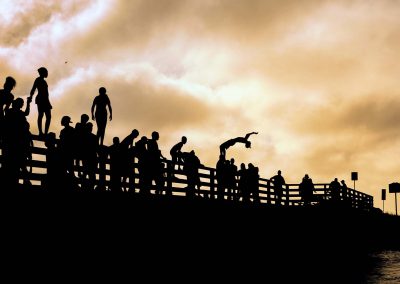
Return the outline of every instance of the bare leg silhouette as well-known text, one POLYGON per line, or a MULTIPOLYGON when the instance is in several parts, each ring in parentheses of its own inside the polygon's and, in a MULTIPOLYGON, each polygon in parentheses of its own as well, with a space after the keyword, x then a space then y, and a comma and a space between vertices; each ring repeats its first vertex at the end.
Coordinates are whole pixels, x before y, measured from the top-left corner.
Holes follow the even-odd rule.
POLYGON ((45 125, 45 134, 48 134, 49 128, 51 121, 51 110, 46 110, 48 111, 45 111, 46 118, 45 125))
POLYGON ((38 125, 39 135, 43 135, 42 125, 42 121, 44 113, 43 112, 39 112, 38 115, 38 125))

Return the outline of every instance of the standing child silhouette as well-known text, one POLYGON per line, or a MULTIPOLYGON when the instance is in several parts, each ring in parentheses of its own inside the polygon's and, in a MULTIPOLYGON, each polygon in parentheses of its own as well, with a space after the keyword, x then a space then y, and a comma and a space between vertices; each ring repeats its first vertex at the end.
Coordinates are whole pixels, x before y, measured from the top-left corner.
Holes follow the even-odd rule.
POLYGON ((38 125, 39 135, 41 136, 48 133, 49 128, 51 121, 51 112, 52 106, 50 103, 49 98, 48 85, 45 79, 48 77, 48 70, 44 67, 40 67, 38 70, 39 76, 34 82, 32 89, 30 93, 30 97, 32 98, 37 88, 38 92, 35 101, 37 105, 38 109, 38 125), (45 127, 45 131, 43 134, 42 127, 42 123, 43 115, 46 115, 45 127))
POLYGON ((91 111, 92 115, 92 119, 96 121, 97 127, 97 136, 99 141, 99 145, 103 145, 104 138, 107 121, 107 107, 108 107, 110 114, 109 119, 112 120, 112 109, 110 101, 108 95, 106 94, 106 90, 103 86, 99 90, 99 95, 95 97, 95 98, 92 105, 91 111))

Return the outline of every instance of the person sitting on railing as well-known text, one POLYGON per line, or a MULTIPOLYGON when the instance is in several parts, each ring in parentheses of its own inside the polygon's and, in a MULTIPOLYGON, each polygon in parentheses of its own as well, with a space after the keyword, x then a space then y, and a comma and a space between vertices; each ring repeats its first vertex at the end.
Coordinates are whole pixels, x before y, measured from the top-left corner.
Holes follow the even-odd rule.
POLYGON ((180 168, 180 164, 183 162, 181 148, 182 150, 183 145, 187 143, 187 139, 184 135, 181 139, 181 141, 176 144, 171 148, 170 152, 171 158, 173 165, 174 168, 176 164, 177 166, 178 164, 178 169, 181 170, 180 168))
POLYGON ((253 132, 246 134, 245 137, 238 137, 228 140, 220 145, 220 156, 221 154, 224 158, 226 155, 226 153, 227 149, 231 147, 237 143, 241 143, 245 144, 246 148, 251 148, 251 142, 248 140, 250 136, 254 134, 258 134, 258 132, 253 132))
POLYGON ((329 187, 330 199, 335 202, 340 200, 340 190, 341 186, 337 178, 336 178, 330 183, 329 187))
POLYGON ((283 189, 284 184, 285 186, 285 180, 281 174, 281 170, 278 170, 277 175, 271 177, 271 181, 272 181, 274 185, 275 203, 276 205, 280 206, 281 204, 283 189))

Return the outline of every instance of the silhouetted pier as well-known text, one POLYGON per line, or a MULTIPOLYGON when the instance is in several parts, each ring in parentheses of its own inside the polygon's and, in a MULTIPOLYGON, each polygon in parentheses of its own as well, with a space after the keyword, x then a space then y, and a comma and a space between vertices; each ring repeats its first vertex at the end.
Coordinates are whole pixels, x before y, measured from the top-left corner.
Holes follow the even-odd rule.
MULTIPOLYGON (((30 170, 25 176, 21 176, 20 183, 23 188, 31 190, 42 190, 42 184, 46 177, 47 168, 46 157, 47 149, 43 140, 34 135, 33 137, 32 160, 28 161, 27 165, 30 170), (23 179, 31 183, 23 185, 23 179)), ((164 160, 164 190, 163 194, 169 194, 175 196, 184 196, 189 195, 187 179, 185 174, 175 165, 169 160, 164 160)), ((209 167, 201 166, 199 171, 201 186, 201 190, 195 192, 204 198, 212 199, 235 200, 235 197, 228 192, 218 192, 217 188, 216 169, 209 167)), ((343 192, 340 192, 340 202, 345 202, 348 207, 366 210, 373 208, 373 197, 367 194, 348 188, 346 196, 343 196, 343 192)), ((259 199, 261 204, 277 205, 277 197, 275 193, 274 184, 269 179, 259 178, 259 199)), ((287 184, 283 186, 283 194, 281 200, 281 206, 296 206, 303 205, 299 188, 299 184, 287 184)), ((331 198, 329 187, 329 183, 314 184, 315 188, 311 204, 315 204, 327 201, 331 198)), ((102 175, 104 179, 105 191, 109 191, 110 181, 110 159, 105 160, 105 168, 101 171, 99 164, 96 173, 96 185, 102 175)), ((135 180, 131 185, 131 191, 139 192, 139 177, 137 160, 136 158, 133 166, 134 172, 133 176, 135 180)), ((75 173, 77 177, 80 166, 74 166, 75 173)), ((128 188, 129 180, 121 186, 128 188)), ((155 187, 150 191, 154 193, 155 187)), ((237 196, 235 201, 239 202, 237 196)), ((82 182, 77 178, 78 183, 82 182)), ((52 189, 54 192, 58 189, 52 189)))

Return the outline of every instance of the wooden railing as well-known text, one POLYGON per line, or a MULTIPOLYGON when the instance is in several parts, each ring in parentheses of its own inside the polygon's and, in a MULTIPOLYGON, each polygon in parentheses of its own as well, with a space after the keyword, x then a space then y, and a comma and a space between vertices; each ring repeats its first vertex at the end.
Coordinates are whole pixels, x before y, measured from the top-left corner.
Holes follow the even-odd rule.
MULTIPOLYGON (((34 190, 42 190, 42 185, 46 178, 47 167, 46 158, 47 150, 42 139, 40 139, 36 136, 33 136, 34 145, 32 148, 32 160, 27 162, 27 166, 32 169, 25 177, 21 177, 20 183, 23 183, 23 179, 29 180, 32 185, 28 186, 34 190)), ((163 162, 164 164, 164 188, 173 195, 178 196, 184 196, 188 194, 187 185, 188 185, 186 175, 181 172, 176 165, 173 165, 171 161, 167 160, 163 162)), ((216 170, 213 168, 201 166, 199 171, 201 188, 200 195, 211 199, 223 198, 224 199, 235 199, 238 195, 231 196, 231 193, 227 192, 220 194, 217 189, 218 185, 216 177, 216 170)), ((354 208, 368 210, 373 207, 373 197, 350 188, 349 187, 345 194, 341 191, 339 200, 354 208)), ((277 196, 273 182, 267 179, 260 178, 258 183, 259 187, 259 199, 261 204, 277 205, 277 196)), ((299 191, 299 184, 286 184, 283 188, 281 199, 281 205, 288 206, 299 206, 304 204, 299 191)), ((314 191, 313 198, 311 203, 314 204, 330 200, 329 183, 314 184, 314 191)), ((137 161, 133 163, 134 173, 130 176, 135 179, 122 185, 128 187, 129 182, 134 187, 129 189, 139 193, 139 177, 137 161)), ((104 171, 105 179, 104 183, 107 189, 110 185, 110 160, 107 158, 104 171)), ((99 165, 96 174, 96 183, 98 183, 100 178, 100 172, 99 165)), ((75 166, 75 175, 81 169, 75 166)), ((154 193, 155 187, 150 190, 154 193)))

